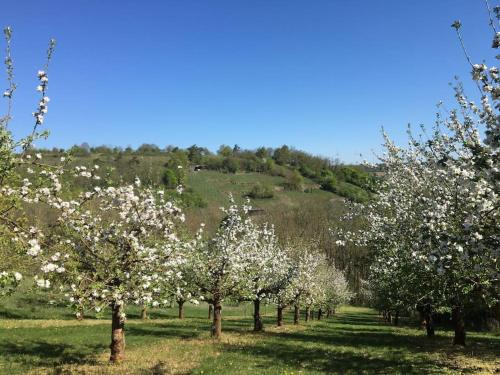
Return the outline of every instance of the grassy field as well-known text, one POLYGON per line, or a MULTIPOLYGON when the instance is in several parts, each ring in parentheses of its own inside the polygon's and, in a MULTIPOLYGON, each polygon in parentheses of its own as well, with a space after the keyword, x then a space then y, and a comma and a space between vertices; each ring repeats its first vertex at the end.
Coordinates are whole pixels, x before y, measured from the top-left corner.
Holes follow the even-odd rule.
MULTIPOLYGON (((231 174, 212 171, 201 171, 190 173, 188 179, 190 186, 211 204, 221 205, 227 202, 227 194, 232 192, 235 198, 240 198, 251 190, 254 184, 259 183, 276 188, 280 187, 286 182, 283 177, 269 175, 258 173, 241 173, 231 174)), ((327 201, 336 195, 332 193, 317 189, 309 193, 281 190, 275 189, 275 198, 271 199, 258 200, 265 205, 269 202, 275 202, 287 204, 297 205, 301 204, 304 200, 313 199, 317 199, 327 201)), ((306 186, 315 186, 312 181, 306 180, 306 186)))
POLYGON ((303 323, 296 327, 291 324, 291 314, 286 314, 286 327, 276 328, 270 306, 265 316, 266 332, 257 334, 252 333, 251 308, 245 306, 224 308, 223 339, 219 341, 211 340, 208 331, 210 323, 206 316, 206 306, 188 306, 185 320, 175 319, 176 309, 153 311, 148 321, 136 319, 138 311, 132 313, 127 323, 127 338, 126 361, 118 365, 107 364, 110 333, 110 322, 104 319, 88 319, 82 322, 55 315, 56 319, 0 319, 0 374, 252 374, 428 374, 493 373, 500 371, 500 363, 496 355, 500 354, 500 336, 491 334, 470 333, 467 348, 454 348, 450 345, 452 332, 440 332, 434 340, 427 339, 422 331, 410 326, 396 327, 385 325, 372 309, 347 306, 340 309, 333 319, 303 323))
MULTIPOLYGON (((326 212, 338 213, 343 206, 343 199, 335 194, 315 188, 311 189, 310 192, 288 191, 282 188, 285 181, 284 177, 266 175, 259 173, 241 173, 231 174, 213 171, 190 172, 188 179, 188 186, 195 192, 200 195, 207 204, 205 208, 191 208, 187 210, 187 218, 192 229, 198 228, 199 223, 204 222, 210 228, 217 225, 222 215, 219 207, 229 205, 228 199, 230 192, 238 203, 243 202, 246 195, 256 183, 269 186, 274 189, 274 197, 269 199, 253 199, 250 205, 261 210, 265 218, 278 225, 283 224, 282 216, 290 215, 294 209, 300 209, 318 216, 326 212), (270 218, 267 214, 275 216, 270 218)), ((306 179, 306 187, 315 187, 313 182, 306 179)))

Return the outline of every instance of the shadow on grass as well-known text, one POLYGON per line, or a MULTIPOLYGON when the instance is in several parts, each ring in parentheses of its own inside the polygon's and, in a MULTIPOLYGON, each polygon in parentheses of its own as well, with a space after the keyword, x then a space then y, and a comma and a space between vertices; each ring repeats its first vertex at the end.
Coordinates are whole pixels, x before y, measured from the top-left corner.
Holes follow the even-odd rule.
MULTIPOLYGON (((184 339, 197 338, 203 335, 210 333, 212 321, 204 318, 191 318, 183 320, 173 320, 167 323, 154 323, 154 320, 149 321, 154 324, 132 324, 126 325, 126 329, 127 335, 138 336, 150 336, 169 338, 179 338, 184 339)), ((253 321, 249 319, 223 319, 222 324, 222 331, 228 333, 243 333, 252 330, 253 321)))
MULTIPOLYGON (((266 357, 273 363, 293 364, 297 370, 306 367, 329 373, 373 373, 435 373, 444 364, 430 360, 430 354, 440 351, 447 355, 463 354, 471 358, 494 361, 500 352, 500 337, 478 337, 470 334, 466 348, 452 347, 450 336, 437 336, 429 340, 424 333, 408 332, 408 327, 401 328, 378 323, 372 324, 377 315, 363 317, 346 314, 327 321, 310 323, 308 330, 290 332, 268 331, 261 334, 264 339, 245 347, 245 354, 258 357, 266 357), (265 345, 271 340, 273 345, 265 345)), ((236 346, 227 345, 226 350, 231 351, 242 350, 236 346)))
MULTIPOLYGON (((455 352, 464 354, 471 358, 495 360, 495 354, 500 352, 500 337, 491 336, 481 337, 470 335, 468 339, 468 346, 464 349, 451 348, 449 336, 438 336, 431 340, 427 339, 423 333, 411 332, 409 327, 400 328, 383 324, 376 314, 346 313, 320 322, 316 321, 307 324, 307 330, 271 330, 255 334, 252 340, 243 344, 221 344, 223 352, 246 357, 251 363, 253 358, 261 359, 256 366, 261 366, 262 374, 266 373, 265 364, 280 364, 298 371, 307 369, 329 373, 438 373, 442 364, 432 360, 431 354, 438 351, 451 354, 455 352)), ((46 341, 36 331, 30 334, 35 340, 23 340, 18 337, 6 335, 0 343, 0 355, 8 362, 18 362, 21 366, 32 367, 42 366, 55 368, 64 364, 95 364, 97 355, 107 349, 108 340, 72 343, 70 334, 77 334, 69 328, 62 344, 46 341)), ((208 337, 210 331, 211 321, 205 318, 189 318, 184 320, 173 319, 167 322, 157 322, 150 320, 145 322, 126 324, 126 336, 132 338, 137 338, 135 345, 151 344, 151 340, 172 339, 188 340, 208 337)), ((253 322, 251 318, 235 318, 223 318, 223 332, 246 334, 251 332, 253 322)), ((165 373, 169 363, 158 362, 148 373, 165 373)), ((266 327, 275 327, 274 316, 266 316, 264 320, 266 327)), ((101 328, 95 326, 94 335, 101 335, 101 328)), ((51 334, 59 340, 58 336, 51 330, 41 331, 51 334)), ((82 328, 81 334, 90 337, 89 333, 82 328)), ((287 324, 292 325, 288 319, 287 324)))
MULTIPOLYGON (((398 353, 379 357, 375 357, 366 352, 360 352, 337 350, 333 347, 326 349, 323 345, 309 346, 300 346, 293 342, 282 341, 275 342, 271 345, 260 344, 246 345, 243 351, 240 346, 225 345, 223 350, 260 358, 266 357, 273 364, 280 363, 284 366, 293 367, 298 371, 306 369, 330 373, 384 373, 388 374, 397 373, 409 374, 414 373, 431 373, 437 369, 437 365, 425 359, 418 360, 414 358, 407 360, 399 358, 398 353)), ((264 362, 261 366, 263 370, 266 366, 264 362)))
POLYGON ((15 358, 16 362, 31 366, 52 366, 64 364, 95 364, 95 354, 106 348, 105 344, 89 344, 74 346, 70 344, 52 343, 46 341, 38 340, 39 341, 17 343, 5 342, 0 343, 0 353, 6 358, 10 357, 15 358))
POLYGON ((167 338, 190 339, 199 337, 203 333, 204 329, 196 325, 183 325, 181 326, 177 325, 159 324, 154 326, 146 325, 128 325, 126 328, 126 335, 129 336, 139 337, 139 336, 163 338, 167 338))

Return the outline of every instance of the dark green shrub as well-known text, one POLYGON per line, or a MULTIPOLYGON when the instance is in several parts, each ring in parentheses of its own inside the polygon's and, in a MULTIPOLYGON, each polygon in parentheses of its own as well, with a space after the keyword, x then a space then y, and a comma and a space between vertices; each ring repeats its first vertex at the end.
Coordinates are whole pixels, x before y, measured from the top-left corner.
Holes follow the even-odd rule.
POLYGON ((254 199, 266 199, 273 198, 274 196, 274 191, 272 187, 268 185, 263 185, 259 183, 256 183, 252 188, 246 195, 251 198, 254 199))
POLYGON ((295 170, 287 177, 287 181, 284 185, 287 190, 298 191, 303 191, 304 189, 304 179, 302 175, 296 170, 295 170))
POLYGON ((178 177, 174 171, 174 170, 170 169, 170 168, 165 170, 162 176, 162 182, 167 188, 172 189, 173 189, 180 185, 178 177))
POLYGON ((235 173, 239 170, 239 166, 238 159, 234 157, 227 157, 223 159, 222 166, 223 170, 229 173, 235 173))

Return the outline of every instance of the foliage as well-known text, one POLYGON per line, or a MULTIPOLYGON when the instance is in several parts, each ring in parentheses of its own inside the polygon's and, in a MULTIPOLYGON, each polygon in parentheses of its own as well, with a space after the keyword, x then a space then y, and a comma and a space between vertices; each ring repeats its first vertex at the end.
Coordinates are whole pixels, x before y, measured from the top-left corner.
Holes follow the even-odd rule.
POLYGON ((49 98, 46 94, 48 87, 48 68, 55 45, 55 40, 50 40, 47 52, 47 59, 43 70, 37 71, 38 85, 36 89, 40 95, 40 100, 33 114, 34 124, 29 134, 21 139, 14 139, 9 129, 9 124, 12 118, 12 110, 13 100, 17 86, 14 80, 14 68, 11 49, 12 28, 6 27, 3 31, 6 42, 6 53, 5 62, 8 86, 3 95, 7 102, 7 113, 0 120, 0 238, 1 246, 10 249, 5 259, 0 259, 0 296, 12 292, 22 278, 20 272, 6 269, 12 262, 12 258, 19 256, 14 250, 22 250, 30 252, 39 247, 38 240, 44 235, 33 225, 33 221, 28 223, 23 211, 23 203, 32 203, 37 200, 38 191, 57 191, 61 189, 58 179, 58 169, 41 164, 41 153, 30 154, 34 141, 48 136, 48 131, 39 132, 48 111, 49 98), (32 178, 21 178, 20 173, 22 169, 32 178))
POLYGON ((162 181, 166 188, 173 189, 174 189, 179 186, 182 185, 181 180, 176 172, 176 170, 170 169, 166 169, 163 173, 162 177, 162 181))
POLYGON ((304 189, 304 179, 300 173, 296 170, 294 170, 288 177, 285 186, 288 190, 299 191, 303 191, 304 189))
POLYGON ((84 192, 74 199, 65 201, 57 197, 51 197, 47 202, 59 212, 58 221, 60 229, 51 236, 48 248, 30 252, 40 264, 41 274, 36 276, 36 283, 42 287, 49 287, 53 284, 58 285, 78 311, 91 308, 99 311, 106 306, 122 306, 127 303, 143 304, 154 302, 159 293, 158 285, 165 282, 178 260, 176 253, 179 247, 180 240, 176 232, 177 225, 184 220, 184 216, 179 208, 169 201, 165 200, 163 192, 141 187, 138 179, 135 184, 117 188, 111 187, 103 189, 95 187, 93 191, 84 192))
POLYGON ((254 199, 264 199, 273 198, 274 196, 274 191, 272 187, 268 185, 264 185, 257 182, 247 194, 248 197, 254 199))
POLYGON ((226 216, 221 223, 217 232, 213 238, 199 243, 195 250, 188 254, 191 271, 196 276, 196 283, 204 297, 209 303, 222 302, 228 297, 241 298, 248 295, 249 283, 244 266, 255 237, 257 229, 254 224, 248 216, 250 206, 246 205, 239 207, 233 203, 229 208, 221 208, 226 216))
POLYGON ((229 157, 225 157, 222 161, 222 170, 223 170, 228 173, 236 173, 239 169, 239 164, 238 159, 234 157, 228 156, 229 157))
MULTIPOLYGON (((409 131, 409 145, 405 148, 398 147, 384 133, 386 154, 380 160, 385 170, 385 177, 378 186, 376 200, 364 205, 353 205, 351 214, 368 218, 366 227, 355 233, 349 233, 345 236, 369 247, 373 255, 371 278, 376 302, 382 308, 399 310, 425 304, 451 310, 456 327, 455 344, 466 344, 463 323, 463 310, 467 305, 482 302, 491 306, 499 300, 500 281, 499 275, 500 223, 499 219, 500 193, 498 181, 500 175, 498 102, 500 89, 497 67, 488 68, 483 64, 471 64, 473 78, 481 94, 481 103, 479 107, 465 96, 461 85, 457 85, 455 92, 458 108, 450 111, 447 118, 439 114, 433 132, 426 140, 424 136, 414 137, 409 131), (483 125, 486 131, 484 141, 480 136, 483 125)), ((453 25, 463 45, 458 21, 453 25)))

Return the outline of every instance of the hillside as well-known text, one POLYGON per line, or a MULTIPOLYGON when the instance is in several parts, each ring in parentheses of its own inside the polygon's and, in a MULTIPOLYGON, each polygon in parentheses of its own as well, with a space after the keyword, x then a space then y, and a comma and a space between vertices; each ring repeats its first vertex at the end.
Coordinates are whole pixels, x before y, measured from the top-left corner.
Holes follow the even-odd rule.
POLYGON ((196 223, 202 221, 208 224, 217 222, 216 218, 221 216, 219 207, 227 205, 229 200, 229 194, 232 194, 236 201, 243 201, 248 193, 256 183, 270 187, 275 195, 271 198, 259 199, 251 199, 251 205, 256 209, 256 213, 267 215, 279 213, 283 215, 298 210, 331 210, 335 207, 340 208, 343 204, 343 199, 335 194, 315 188, 312 181, 306 180, 307 189, 303 191, 292 191, 284 189, 283 185, 287 182, 285 178, 278 176, 271 176, 259 173, 241 173, 231 174, 214 171, 189 172, 187 181, 190 189, 206 203, 206 207, 190 207, 187 211, 193 214, 191 219, 196 223))
POLYGON ((107 181, 113 183, 131 182, 138 176, 144 183, 151 185, 163 185, 173 189, 179 185, 188 186, 187 178, 190 172, 204 170, 221 172, 231 175, 245 173, 256 173, 270 177, 282 177, 282 180, 268 178, 265 182, 281 186, 287 190, 304 191, 318 189, 331 192, 355 201, 365 201, 369 199, 375 182, 375 174, 364 166, 339 164, 339 162, 291 148, 285 145, 275 149, 262 147, 255 150, 242 150, 236 145, 232 148, 223 144, 215 154, 205 148, 194 145, 186 149, 170 146, 163 150, 155 145, 144 144, 137 149, 110 148, 106 146, 93 147, 85 146, 75 146, 68 150, 58 149, 48 150, 38 149, 48 160, 57 161, 63 154, 72 157, 74 165, 99 165, 107 175, 107 181))
MULTIPOLYGON (((229 194, 239 203, 249 198, 256 221, 266 221, 274 226, 278 236, 283 242, 313 241, 318 250, 329 255, 345 273, 355 292, 360 288, 360 280, 366 276, 369 262, 364 250, 355 247, 343 252, 335 245, 330 229, 336 227, 344 207, 344 199, 364 200, 371 196, 370 186, 374 177, 358 166, 346 166, 285 147, 276 150, 260 149, 254 151, 242 150, 232 151, 225 149, 215 155, 194 147, 184 150, 176 148, 163 150, 144 148, 136 150, 111 149, 102 147, 88 150, 76 147, 67 152, 63 150, 36 150, 43 154, 43 163, 58 164, 63 156, 69 162, 69 166, 99 166, 100 181, 91 182, 84 178, 67 176, 71 180, 64 184, 71 190, 64 193, 70 195, 90 189, 96 184, 101 187, 131 183, 138 177, 143 184, 163 189, 183 207, 186 214, 186 234, 191 237, 204 222, 206 235, 214 232, 223 216, 220 207, 229 205, 229 194), (179 195, 175 189, 181 184, 185 191, 179 195)), ((42 205, 29 207, 27 213, 42 227, 52 222, 53 214, 42 205)), ((22 269, 30 266, 23 264, 15 266, 22 269)))
MULTIPOLYGON (((308 237, 315 238, 327 229, 327 222, 337 217, 343 206, 343 199, 363 201, 369 198, 375 177, 360 167, 343 165, 284 146, 276 149, 262 148, 255 150, 242 150, 237 147, 222 146, 216 154, 195 145, 183 150, 174 146, 161 151, 156 145, 143 145, 136 150, 116 148, 75 146, 69 150, 36 150, 42 153, 45 162, 56 165, 62 156, 70 159, 70 165, 91 167, 99 165, 102 186, 132 183, 138 176, 143 184, 166 189, 177 199, 181 200, 187 212, 189 229, 195 230, 202 221, 210 229, 214 229, 221 216, 220 207, 229 204, 229 193, 238 203, 249 197, 256 213, 270 221, 283 230, 285 237, 291 236, 294 229, 309 226, 308 237), (178 185, 184 186, 184 193, 179 197, 175 191, 178 185), (305 217, 312 218, 307 223, 301 219, 305 217)), ((90 187, 84 178, 70 183, 73 192, 83 191, 90 187)))

